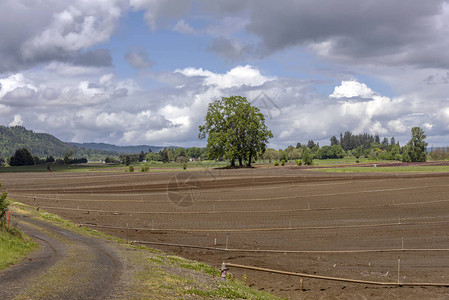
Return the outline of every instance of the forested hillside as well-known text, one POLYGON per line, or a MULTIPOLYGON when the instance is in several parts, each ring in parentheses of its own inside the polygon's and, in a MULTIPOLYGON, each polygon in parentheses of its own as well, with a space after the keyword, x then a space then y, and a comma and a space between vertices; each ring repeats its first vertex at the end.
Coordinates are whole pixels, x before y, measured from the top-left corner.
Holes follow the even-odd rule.
POLYGON ((37 156, 41 158, 44 158, 48 156, 61 157, 68 151, 73 150, 73 157, 83 157, 88 158, 111 155, 118 155, 118 153, 106 151, 95 150, 77 147, 64 142, 49 134, 43 133, 36 133, 21 126, 5 127, 7 126, 0 126, 0 158, 4 158, 11 157, 18 148, 26 148, 31 152, 33 156, 37 156))

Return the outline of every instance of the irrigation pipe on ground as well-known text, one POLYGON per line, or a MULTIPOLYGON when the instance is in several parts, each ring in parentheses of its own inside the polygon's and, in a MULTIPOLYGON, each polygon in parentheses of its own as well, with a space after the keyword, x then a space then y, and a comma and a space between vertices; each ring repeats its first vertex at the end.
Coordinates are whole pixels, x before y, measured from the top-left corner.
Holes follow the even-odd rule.
POLYGON ((251 270, 273 273, 285 275, 295 276, 307 278, 319 279, 323 280, 345 282, 363 284, 373 285, 388 286, 424 286, 445 287, 449 287, 449 283, 431 283, 423 282, 425 283, 389 282, 385 282, 371 281, 352 279, 336 277, 325 276, 319 275, 314 275, 302 273, 290 272, 265 268, 250 266, 236 264, 230 263, 226 263, 227 267, 241 268, 251 270))

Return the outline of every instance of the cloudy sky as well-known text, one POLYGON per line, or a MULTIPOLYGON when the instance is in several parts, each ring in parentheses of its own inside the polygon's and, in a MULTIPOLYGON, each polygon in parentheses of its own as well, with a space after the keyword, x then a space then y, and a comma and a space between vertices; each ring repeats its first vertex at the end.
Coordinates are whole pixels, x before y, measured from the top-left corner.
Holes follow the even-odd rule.
POLYGON ((326 145, 331 136, 347 131, 393 136, 403 144, 409 139, 410 127, 421 126, 427 135, 429 144, 434 146, 449 145, 449 0, 412 0, 402 1, 380 0, 320 0, 247 0, 200 1, 176 0, 1 0, 0 8, 0 125, 22 125, 37 132, 48 132, 65 141, 84 142, 104 142, 122 145, 152 144, 157 145, 201 146, 205 144, 197 139, 199 125, 203 123, 208 103, 223 96, 242 95, 261 109, 274 136, 269 146, 278 148, 312 139, 326 145))

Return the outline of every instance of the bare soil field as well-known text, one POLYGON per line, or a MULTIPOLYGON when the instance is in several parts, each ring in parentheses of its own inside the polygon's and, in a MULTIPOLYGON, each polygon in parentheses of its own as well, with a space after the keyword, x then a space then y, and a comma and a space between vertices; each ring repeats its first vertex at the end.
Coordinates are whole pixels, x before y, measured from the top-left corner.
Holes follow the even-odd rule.
MULTIPOLYGON (((40 208, 76 222, 126 239, 156 243, 180 244, 179 246, 149 245, 187 257, 219 266, 223 262, 261 267, 294 272, 382 282, 443 283, 449 285, 449 173, 387 173, 332 174, 291 167, 284 167, 231 170, 212 170, 172 173, 30 173, 0 174, 0 179, 10 198, 40 208), (216 248, 226 248, 230 251, 212 251, 216 239, 216 248), (400 273, 398 279, 398 259, 400 259, 400 273), (186 244, 201 248, 188 248, 186 244)), ((304 278, 304 291, 300 291, 298 277, 231 268, 230 272, 239 279, 246 277, 247 282, 257 288, 268 290, 277 295, 294 299, 309 298, 335 299, 386 298, 402 298, 413 299, 449 297, 449 287, 390 287, 304 278)))

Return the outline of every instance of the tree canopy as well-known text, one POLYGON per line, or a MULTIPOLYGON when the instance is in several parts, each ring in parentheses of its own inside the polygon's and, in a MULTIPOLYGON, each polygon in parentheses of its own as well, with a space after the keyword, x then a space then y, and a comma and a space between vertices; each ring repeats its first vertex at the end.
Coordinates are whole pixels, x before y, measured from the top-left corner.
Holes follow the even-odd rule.
POLYGON ((426 147, 429 144, 425 142, 426 136, 423 130, 419 127, 413 127, 411 130, 411 134, 412 136, 405 148, 403 157, 403 161, 410 162, 426 162, 426 147))
POLYGON ((28 149, 24 148, 19 148, 21 149, 16 150, 15 154, 10 158, 9 164, 12 166, 17 166, 34 165, 35 161, 32 155, 28 149))
POLYGON ((330 146, 324 146, 319 149, 316 154, 316 157, 322 159, 333 159, 342 158, 345 156, 345 152, 341 146, 339 145, 334 145, 330 146))
POLYGON ((248 166, 251 166, 252 161, 265 152, 267 143, 269 138, 274 137, 265 124, 265 118, 258 108, 251 105, 245 97, 237 96, 230 97, 224 97, 209 104, 208 110, 205 119, 205 124, 199 127, 199 139, 205 139, 207 136, 207 149, 210 157, 215 158, 222 158, 230 160, 231 166, 235 166, 237 159, 241 167, 245 161, 248 166))

